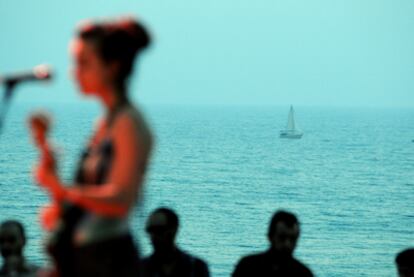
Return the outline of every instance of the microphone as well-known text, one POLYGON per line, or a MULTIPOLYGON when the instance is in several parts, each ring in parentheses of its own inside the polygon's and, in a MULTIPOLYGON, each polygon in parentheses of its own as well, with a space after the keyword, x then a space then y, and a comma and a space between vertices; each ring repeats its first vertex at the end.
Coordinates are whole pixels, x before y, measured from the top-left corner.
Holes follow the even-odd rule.
POLYGON ((25 72, 15 73, 7 75, 0 76, 0 84, 13 85, 23 82, 30 81, 41 81, 50 80, 52 77, 52 70, 49 66, 45 64, 41 64, 41 65, 36 66, 31 70, 25 72))

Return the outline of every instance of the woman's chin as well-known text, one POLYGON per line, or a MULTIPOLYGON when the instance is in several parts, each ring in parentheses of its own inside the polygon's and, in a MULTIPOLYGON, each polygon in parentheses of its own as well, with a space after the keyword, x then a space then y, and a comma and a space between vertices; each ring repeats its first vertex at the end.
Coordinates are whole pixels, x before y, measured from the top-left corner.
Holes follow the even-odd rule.
POLYGON ((83 96, 88 96, 86 97, 92 96, 96 94, 94 91, 87 89, 81 89, 79 90, 83 96))

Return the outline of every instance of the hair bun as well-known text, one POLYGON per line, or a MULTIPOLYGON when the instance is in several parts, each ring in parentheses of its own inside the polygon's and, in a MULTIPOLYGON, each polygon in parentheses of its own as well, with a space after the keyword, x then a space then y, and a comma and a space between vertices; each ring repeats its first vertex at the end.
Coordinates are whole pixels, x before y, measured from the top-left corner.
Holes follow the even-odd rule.
POLYGON ((96 52, 103 61, 107 62, 118 61, 121 65, 119 75, 119 80, 125 80, 132 71, 135 56, 150 45, 150 35, 144 26, 135 19, 130 17, 122 17, 124 18, 105 20, 83 24, 78 33, 78 37, 83 40, 91 42, 95 47, 96 52))
POLYGON ((134 19, 132 18, 124 18, 126 19, 121 19, 118 23, 119 28, 124 31, 129 35, 133 42, 137 51, 143 50, 147 48, 149 46, 150 42, 150 37, 148 33, 145 28, 134 19))

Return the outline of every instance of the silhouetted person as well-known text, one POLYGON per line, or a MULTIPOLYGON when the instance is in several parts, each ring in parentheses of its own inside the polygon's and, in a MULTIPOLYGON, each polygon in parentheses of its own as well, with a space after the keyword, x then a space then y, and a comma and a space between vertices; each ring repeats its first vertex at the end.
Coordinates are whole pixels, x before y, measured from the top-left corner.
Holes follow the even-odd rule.
POLYGON ((1 223, 0 228, 0 248, 1 254, 3 258, 3 264, 0 270, 0 276, 36 276, 37 270, 38 272, 38 267, 28 264, 25 259, 23 255, 23 249, 25 245, 26 241, 25 233, 22 224, 17 221, 12 220, 8 220, 1 223))
POLYGON ((403 251, 399 253, 398 254, 395 261, 396 261, 397 268, 399 276, 400 277, 414 277, 414 248, 410 248, 403 251))
POLYGON ((268 238, 271 245, 270 249, 262 253, 257 254, 244 257, 238 263, 232 277, 253 277, 288 276, 300 277, 303 276, 313 276, 310 270, 303 264, 294 258, 293 254, 300 232, 300 228, 299 223, 295 215, 291 213, 283 211, 279 211, 274 214, 269 227, 268 234, 268 238))
POLYGON ((179 219, 175 212, 167 208, 158 208, 150 216, 146 225, 146 231, 150 237, 153 248, 153 254, 143 260, 144 277, 197 277, 205 277, 209 276, 208 265, 200 259, 186 253, 181 250, 176 246, 175 241, 179 225, 179 219))

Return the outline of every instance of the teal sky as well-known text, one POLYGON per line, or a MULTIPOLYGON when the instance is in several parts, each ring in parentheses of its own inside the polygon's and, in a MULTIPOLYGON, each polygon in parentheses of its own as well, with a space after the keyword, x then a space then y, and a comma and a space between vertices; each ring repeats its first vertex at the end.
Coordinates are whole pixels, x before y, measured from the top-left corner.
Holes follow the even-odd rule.
POLYGON ((57 73, 56 79, 47 86, 38 84, 21 86, 16 101, 39 101, 43 102, 76 101, 80 98, 68 74, 69 65, 68 44, 79 21, 86 18, 127 14, 137 15, 152 31, 155 43, 139 63, 131 88, 133 97, 143 104, 183 104, 196 105, 211 104, 236 105, 322 105, 414 107, 414 0, 292 0, 288 1, 272 0, 141 0, 82 0, 61 1, 53 0, 0 0, 0 73, 29 68, 37 64, 46 62, 52 65, 57 73))

